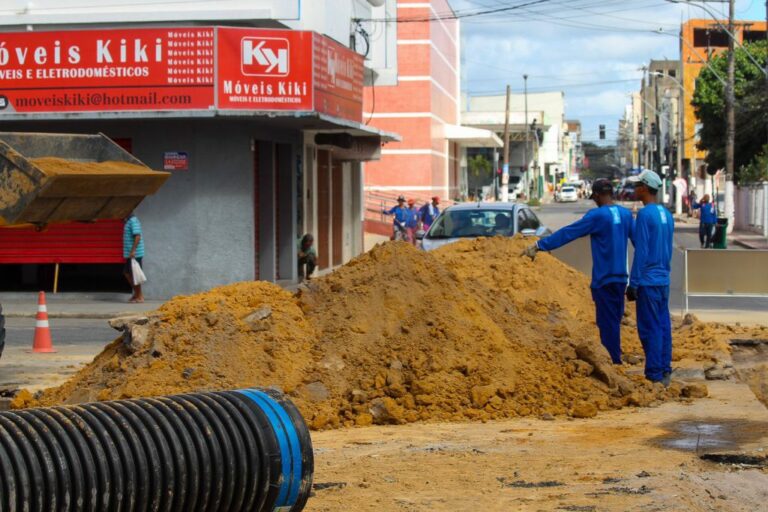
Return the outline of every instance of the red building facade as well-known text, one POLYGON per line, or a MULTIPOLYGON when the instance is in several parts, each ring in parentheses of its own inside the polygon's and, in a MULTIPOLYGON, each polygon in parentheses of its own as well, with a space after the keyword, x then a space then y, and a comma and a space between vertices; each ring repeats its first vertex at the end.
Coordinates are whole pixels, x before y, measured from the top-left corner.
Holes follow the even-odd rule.
POLYGON ((397 4, 397 46, 398 76, 396 85, 366 87, 364 93, 364 120, 370 119, 370 125, 382 130, 396 132, 402 136, 402 141, 386 144, 380 161, 365 163, 365 188, 367 208, 366 231, 388 233, 378 213, 379 204, 393 202, 397 195, 402 194, 421 203, 436 195, 446 200, 459 196, 460 179, 459 146, 446 138, 447 125, 459 125, 460 107, 460 33, 458 20, 452 19, 453 12, 447 0, 400 0, 397 4))

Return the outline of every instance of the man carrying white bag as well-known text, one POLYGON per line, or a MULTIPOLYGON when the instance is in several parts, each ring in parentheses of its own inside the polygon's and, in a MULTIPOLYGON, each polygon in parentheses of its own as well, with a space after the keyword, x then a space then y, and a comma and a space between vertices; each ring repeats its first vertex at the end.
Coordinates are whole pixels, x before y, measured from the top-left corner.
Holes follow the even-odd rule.
POLYGON ((124 226, 123 243, 123 255, 125 259, 124 271, 124 275, 132 288, 133 292, 129 302, 134 303, 140 303, 144 302, 144 298, 142 290, 142 285, 147 279, 142 268, 142 263, 145 252, 141 224, 137 217, 132 212, 125 220, 124 226))

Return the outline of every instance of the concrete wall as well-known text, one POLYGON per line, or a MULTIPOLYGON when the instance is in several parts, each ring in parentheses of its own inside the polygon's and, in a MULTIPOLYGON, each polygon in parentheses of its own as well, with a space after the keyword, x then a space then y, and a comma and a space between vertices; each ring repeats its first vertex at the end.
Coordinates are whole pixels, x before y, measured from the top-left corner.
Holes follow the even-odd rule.
MULTIPOLYGON (((189 153, 189 171, 176 171, 156 195, 148 197, 135 212, 142 222, 146 247, 145 268, 148 279, 145 289, 148 298, 167 298, 174 295, 202 291, 218 285, 254 278, 256 269, 254 210, 254 155, 251 149, 252 139, 288 143, 299 149, 302 132, 276 129, 260 123, 225 120, 154 120, 142 122, 126 121, 59 123, 0 123, 3 130, 94 133, 101 131, 113 138, 131 138, 133 154, 153 169, 161 170, 165 151, 185 151, 189 153)), ((280 277, 291 279, 290 270, 294 268, 296 235, 295 216, 281 217, 281 270, 288 274, 280 277)), ((271 258, 274 243, 269 247, 261 246, 262 260, 271 258)), ((280 196, 283 201, 290 201, 296 194, 286 193, 280 196)), ((263 205, 262 211, 274 210, 274 206, 263 205)), ((271 195, 264 187, 270 184, 268 180, 262 183, 262 190, 271 195)), ((262 212, 261 223, 270 222, 262 212)), ((293 149, 291 163, 297 158, 293 149)), ((273 274, 260 277, 275 279, 273 274)), ((295 201, 290 208, 295 210, 295 201)))

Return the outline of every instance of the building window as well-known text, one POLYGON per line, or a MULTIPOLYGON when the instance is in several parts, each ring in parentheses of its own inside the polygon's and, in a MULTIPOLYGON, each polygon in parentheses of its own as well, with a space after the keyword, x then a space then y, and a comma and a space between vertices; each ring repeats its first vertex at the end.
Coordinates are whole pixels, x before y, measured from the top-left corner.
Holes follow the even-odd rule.
POLYGON ((671 69, 669 70, 668 71, 668 76, 674 78, 676 77, 676 70, 672 69, 671 69))
POLYGON ((712 29, 696 28, 694 31, 694 46, 702 48, 719 47, 728 47, 728 41, 729 37, 725 31, 717 29, 712 29))
POLYGON ((766 40, 766 31, 759 31, 745 30, 743 33, 743 41, 746 43, 752 43, 766 40))

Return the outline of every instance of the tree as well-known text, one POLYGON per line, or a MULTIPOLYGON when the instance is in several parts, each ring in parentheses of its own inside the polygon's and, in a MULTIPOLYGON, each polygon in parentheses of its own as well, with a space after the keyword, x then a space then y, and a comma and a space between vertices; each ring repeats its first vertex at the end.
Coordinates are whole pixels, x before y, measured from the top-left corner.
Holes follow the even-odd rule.
POLYGON ((589 162, 589 168, 583 170, 581 174, 588 179, 607 178, 612 178, 616 175, 618 167, 618 161, 616 157, 616 147, 612 145, 608 146, 599 146, 593 143, 585 142, 583 148, 585 155, 589 162))
POLYGON ((763 147, 761 152, 747 165, 740 169, 740 181, 745 184, 758 183, 768 181, 768 144, 763 146, 763 147))
MULTIPOLYGON (((743 48, 735 49, 735 64, 736 131, 735 156, 736 181, 739 181, 740 170, 749 165, 761 151, 768 135, 766 124, 768 120, 768 98, 765 92, 765 74, 748 58, 747 51, 764 67, 768 54, 768 46, 765 41, 745 44, 743 48)), ((717 169, 725 167, 725 95, 724 86, 716 76, 726 76, 727 64, 727 54, 723 53, 713 58, 697 78, 695 91, 692 104, 701 123, 699 148, 708 152, 707 165, 717 169)))
POLYGON ((486 159, 484 155, 480 154, 476 154, 468 159, 468 167, 470 172, 474 177, 478 177, 485 176, 490 174, 492 170, 492 163, 486 159))

